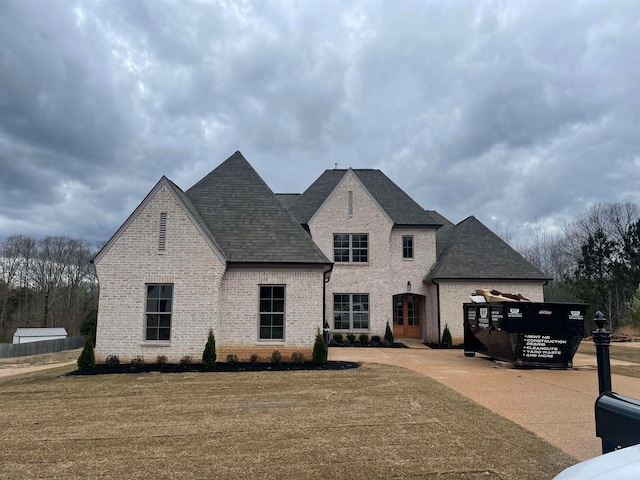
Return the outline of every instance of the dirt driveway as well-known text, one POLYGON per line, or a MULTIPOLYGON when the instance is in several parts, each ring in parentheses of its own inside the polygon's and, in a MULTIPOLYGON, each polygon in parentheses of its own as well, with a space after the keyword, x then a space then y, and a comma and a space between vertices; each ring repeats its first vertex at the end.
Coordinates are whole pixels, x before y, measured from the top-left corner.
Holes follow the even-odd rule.
MULTIPOLYGON (((574 357, 574 370, 515 369, 508 364, 493 361, 481 355, 471 358, 464 357, 462 350, 432 350, 418 343, 408 343, 409 349, 329 348, 329 359, 394 365, 408 368, 426 375, 484 406, 492 411, 521 425, 578 459, 583 460, 601 455, 601 441, 595 435, 594 404, 598 394, 597 372, 595 366, 595 357, 579 354, 574 357)), ((640 378, 612 375, 613 391, 640 399, 640 378)))

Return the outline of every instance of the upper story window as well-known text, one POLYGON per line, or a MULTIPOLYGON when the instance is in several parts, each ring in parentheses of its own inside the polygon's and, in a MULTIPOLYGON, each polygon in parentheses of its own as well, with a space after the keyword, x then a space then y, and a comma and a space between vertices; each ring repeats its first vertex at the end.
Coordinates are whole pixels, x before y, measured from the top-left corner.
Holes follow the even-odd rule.
POLYGON ((146 284, 146 328, 145 339, 148 341, 170 341, 172 309, 173 284, 146 284))
POLYGON ((414 236, 403 236, 402 238, 403 258, 407 259, 411 259, 414 258, 413 245, 414 236))
POLYGON ((263 285, 259 287, 259 340, 284 340, 285 301, 285 285, 263 285))
POLYGON ((368 234, 334 234, 334 262, 349 262, 364 263, 368 262, 368 234))

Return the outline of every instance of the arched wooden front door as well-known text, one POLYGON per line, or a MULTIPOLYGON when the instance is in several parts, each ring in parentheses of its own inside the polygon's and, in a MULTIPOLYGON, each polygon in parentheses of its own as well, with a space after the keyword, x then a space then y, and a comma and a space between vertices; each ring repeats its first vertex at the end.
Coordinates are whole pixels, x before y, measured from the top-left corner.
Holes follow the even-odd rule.
POLYGON ((397 338, 407 338, 422 339, 422 324, 424 316, 424 296, 406 293, 408 294, 393 295, 393 335, 397 338))

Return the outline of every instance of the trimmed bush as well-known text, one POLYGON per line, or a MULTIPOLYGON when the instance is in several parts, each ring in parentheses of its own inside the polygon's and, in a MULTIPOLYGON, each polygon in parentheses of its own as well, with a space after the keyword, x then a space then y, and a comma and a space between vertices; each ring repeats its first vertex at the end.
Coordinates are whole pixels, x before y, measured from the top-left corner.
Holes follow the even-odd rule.
POLYGON ((337 343, 339 344, 342 343, 343 339, 343 335, 340 333, 334 333, 333 336, 333 340, 337 343))
POLYGON ((216 362, 217 358, 215 341, 215 337, 212 328, 209 331, 207 342, 204 349, 202 359, 203 364, 205 368, 210 369, 215 367, 216 362))
POLYGON ((303 364, 305 361, 304 354, 301 352, 293 352, 291 359, 292 363, 297 364, 303 364))
POLYGON ((386 326, 384 338, 384 341, 389 344, 393 344, 394 342, 394 337, 391 329, 388 322, 387 321, 386 326))
POLYGON ((381 337, 378 335, 373 335, 371 341, 375 344, 379 344, 381 341, 381 337))
POLYGON ((118 356, 116 355, 110 355, 106 357, 105 364, 108 368, 114 368, 119 366, 120 365, 120 361, 118 356))
POLYGON ((156 358, 156 365, 160 367, 167 365, 168 361, 167 357, 164 355, 158 355, 156 358))
POLYGON ((144 357, 140 356, 135 356, 137 357, 132 358, 130 362, 130 366, 136 368, 142 367, 145 364, 144 357))
POLYGON ((249 360, 250 364, 255 366, 256 365, 259 363, 259 355, 255 353, 252 353, 249 358, 249 360))
POLYGON ((359 341, 364 344, 368 343, 369 339, 369 338, 368 334, 363 333, 359 335, 359 341))
POLYGON ((193 362, 193 358, 189 355, 185 355, 180 359, 179 364, 182 366, 188 366, 193 362))
POLYGON ((445 327, 442 335, 441 346, 444 348, 451 348, 452 346, 452 338, 447 324, 445 324, 445 327))
POLYGON ((94 368, 96 363, 95 361, 94 344, 92 335, 87 335, 85 340, 85 344, 83 349, 77 361, 77 365, 80 370, 84 370, 94 368))
POLYGON ((233 354, 228 354, 226 358, 227 363, 231 365, 234 365, 238 363, 239 361, 237 355, 233 354))
POLYGON ((312 353, 312 359, 313 363, 318 365, 326 363, 328 358, 328 348, 321 333, 319 329, 318 329, 312 353))
POLYGON ((277 350, 274 350, 271 356, 271 364, 276 365, 280 365, 282 362, 282 357, 281 353, 277 350))
POLYGON ((355 342, 355 338, 356 338, 354 334, 349 334, 346 336, 349 343, 349 344, 353 344, 355 342))

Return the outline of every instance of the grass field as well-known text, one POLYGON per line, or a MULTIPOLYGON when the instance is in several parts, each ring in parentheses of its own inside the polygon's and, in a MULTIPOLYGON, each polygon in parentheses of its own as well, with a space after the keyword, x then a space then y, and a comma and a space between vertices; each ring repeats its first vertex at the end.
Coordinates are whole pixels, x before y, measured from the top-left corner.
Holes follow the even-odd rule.
MULTIPOLYGON (((623 343, 618 343, 612 342, 610 346, 610 359, 618 360, 635 363, 637 365, 611 365, 611 372, 615 374, 633 377, 640 378, 640 348, 627 345, 623 343)), ((577 352, 581 353, 596 356, 596 350, 592 340, 582 340, 577 352)))
POLYGON ((0 379, 0 479, 73 478, 130 479, 145 478, 297 479, 314 478, 374 479, 548 479, 576 461, 538 437, 430 379, 412 371, 384 365, 366 365, 354 370, 330 371, 159 374, 83 376, 62 376, 64 368, 0 379))

